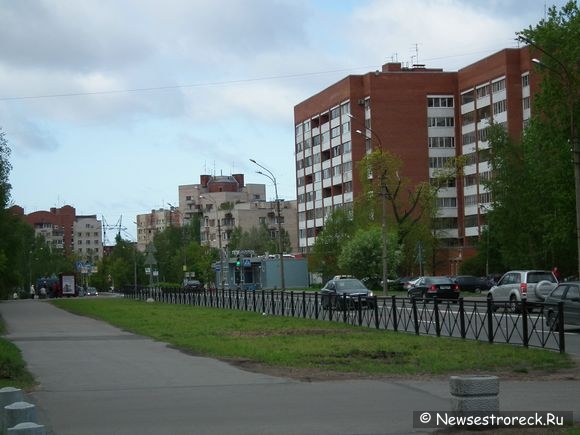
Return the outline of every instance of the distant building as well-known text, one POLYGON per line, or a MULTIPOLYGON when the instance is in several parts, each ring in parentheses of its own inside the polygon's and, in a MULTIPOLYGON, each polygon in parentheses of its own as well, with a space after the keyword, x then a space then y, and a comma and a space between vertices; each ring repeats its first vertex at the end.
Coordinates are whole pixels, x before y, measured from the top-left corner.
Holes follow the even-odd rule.
MULTIPOLYGON (((278 234, 276 200, 266 200, 266 188, 264 184, 246 184, 243 173, 231 175, 201 175, 199 184, 183 185, 178 186, 179 207, 155 210, 150 213, 137 216, 138 249, 144 253, 148 244, 153 241, 155 235, 172 225, 177 226, 189 225, 195 215, 200 218, 201 243, 219 249, 227 251, 232 231, 239 226, 244 232, 263 223, 268 227, 272 238, 276 239, 278 234)), ((280 198, 280 206, 282 226, 289 236, 292 248, 297 249, 297 224, 296 201, 286 201, 280 198)))
POLYGON ((96 215, 87 215, 85 216, 77 216, 73 224, 73 250, 77 255, 79 260, 87 263, 94 264, 103 257, 102 225, 100 220, 98 220, 96 215))
POLYGON ((102 225, 95 215, 77 215, 74 207, 67 205, 60 208, 52 208, 48 211, 36 211, 25 215, 23 207, 15 205, 11 209, 14 214, 30 224, 34 229, 36 235, 42 236, 53 250, 62 250, 65 254, 69 255, 74 253, 79 261, 94 263, 103 256, 102 233, 102 225))
POLYGON ((166 209, 162 208, 157 210, 152 210, 150 213, 137 215, 136 219, 137 229, 137 249, 141 252, 145 252, 148 246, 154 239, 155 235, 172 226, 181 227, 181 213, 175 208, 166 209))
MULTIPOLYGON (((269 228, 272 239, 277 240, 278 226, 276 200, 266 200, 266 190, 264 184, 245 184, 243 174, 236 174, 231 176, 217 176, 201 175, 199 185, 180 186, 180 208, 185 215, 197 212, 200 217, 201 242, 215 248, 221 248, 227 251, 232 232, 236 227, 240 227, 244 232, 264 224, 269 228), (182 196, 186 190, 191 194, 182 196)), ((296 201, 287 201, 279 198, 282 228, 288 233, 293 250, 297 248, 297 224, 296 201)))

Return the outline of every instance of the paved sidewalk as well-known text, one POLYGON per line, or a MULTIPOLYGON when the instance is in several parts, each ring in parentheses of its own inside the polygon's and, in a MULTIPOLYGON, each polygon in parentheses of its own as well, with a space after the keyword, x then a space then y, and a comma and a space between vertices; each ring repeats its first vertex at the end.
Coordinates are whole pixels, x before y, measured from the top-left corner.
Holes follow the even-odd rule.
MULTIPOLYGON (((102 322, 68 313, 44 301, 19 300, 0 303, 0 313, 7 326, 7 338, 18 346, 40 386, 26 399, 38 405, 41 421, 52 435, 189 435, 193 434, 240 435, 278 434, 283 435, 363 435, 429 433, 432 429, 413 428, 413 411, 447 411, 451 409, 448 380, 385 381, 363 380, 315 382, 310 383, 247 372, 213 359, 187 355, 156 341, 126 332, 102 322)), ((573 411, 575 420, 580 418, 580 381, 500 381, 500 407, 502 411, 573 411)))

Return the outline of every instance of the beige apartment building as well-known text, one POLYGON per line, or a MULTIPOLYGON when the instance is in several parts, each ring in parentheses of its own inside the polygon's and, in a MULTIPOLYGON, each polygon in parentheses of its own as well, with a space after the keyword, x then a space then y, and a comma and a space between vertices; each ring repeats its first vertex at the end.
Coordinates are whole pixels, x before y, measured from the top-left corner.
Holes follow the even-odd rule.
MULTIPOLYGON (((153 210, 149 213, 137 216, 137 224, 138 250, 145 252, 148 244, 152 242, 156 234, 171 226, 182 226, 190 224, 194 216, 198 216, 200 220, 201 243, 223 251, 224 257, 228 255, 229 240, 234 229, 240 226, 244 232, 265 223, 273 239, 277 239, 278 227, 276 200, 266 196, 266 185, 247 183, 243 174, 232 175, 201 175, 199 184, 182 185, 178 187, 179 205, 168 209, 153 210)), ((288 232, 292 249, 296 250, 298 246, 296 201, 280 200, 281 227, 288 232)))

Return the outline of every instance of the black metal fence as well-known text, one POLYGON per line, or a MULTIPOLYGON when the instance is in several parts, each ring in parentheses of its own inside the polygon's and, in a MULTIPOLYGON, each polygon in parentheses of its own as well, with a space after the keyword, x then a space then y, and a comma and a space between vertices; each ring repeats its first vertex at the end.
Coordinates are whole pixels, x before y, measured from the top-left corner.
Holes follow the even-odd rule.
POLYGON ((542 304, 529 305, 524 299, 514 311, 510 304, 494 304, 490 299, 468 300, 461 298, 457 301, 390 297, 374 297, 368 307, 362 305, 361 300, 343 299, 338 308, 323 307, 318 293, 268 290, 223 290, 188 292, 178 289, 165 289, 153 288, 137 289, 129 288, 124 291, 125 298, 141 300, 151 299, 158 302, 258 312, 270 315, 287 316, 346 323, 353 325, 425 335, 453 337, 496 343, 503 343, 556 350, 565 353, 564 321, 562 304, 555 307, 542 304), (550 326, 546 323, 549 309, 555 315, 550 326))

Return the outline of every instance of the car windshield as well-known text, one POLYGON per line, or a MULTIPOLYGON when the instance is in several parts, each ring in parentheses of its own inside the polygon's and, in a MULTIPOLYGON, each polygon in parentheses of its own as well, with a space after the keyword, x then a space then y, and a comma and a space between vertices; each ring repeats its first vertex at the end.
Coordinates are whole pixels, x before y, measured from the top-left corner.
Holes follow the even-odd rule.
POLYGON ((345 293, 350 293, 362 291, 366 291, 366 288, 362 282, 356 279, 343 279, 335 281, 337 291, 345 293))

